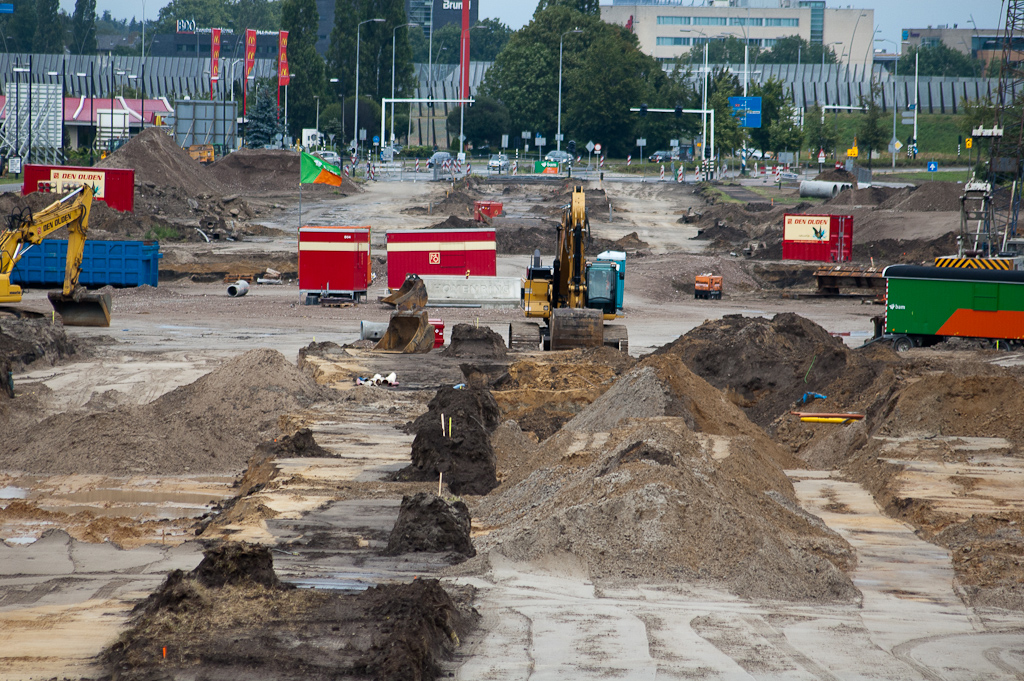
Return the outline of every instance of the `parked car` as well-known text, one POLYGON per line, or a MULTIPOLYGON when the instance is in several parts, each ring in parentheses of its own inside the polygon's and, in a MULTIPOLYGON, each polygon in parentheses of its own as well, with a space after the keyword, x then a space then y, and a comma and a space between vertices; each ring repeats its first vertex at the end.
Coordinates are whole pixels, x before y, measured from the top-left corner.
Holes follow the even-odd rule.
POLYGON ((436 165, 440 165, 447 161, 451 161, 453 156, 448 152, 438 151, 433 154, 428 161, 427 166, 428 168, 432 168, 436 165))
POLYGON ((564 151, 554 150, 545 155, 545 160, 550 162, 567 163, 571 161, 572 157, 568 152, 564 151))
POLYGON ((503 154, 491 154, 488 163, 488 169, 493 171, 494 170, 500 172, 508 170, 509 166, 508 158, 503 154))
POLYGON ((670 151, 656 151, 648 158, 649 162, 655 163, 659 163, 673 160, 672 159, 672 155, 670 151))
POLYGON ((328 150, 318 152, 314 154, 327 163, 340 167, 341 163, 341 157, 337 152, 328 150))

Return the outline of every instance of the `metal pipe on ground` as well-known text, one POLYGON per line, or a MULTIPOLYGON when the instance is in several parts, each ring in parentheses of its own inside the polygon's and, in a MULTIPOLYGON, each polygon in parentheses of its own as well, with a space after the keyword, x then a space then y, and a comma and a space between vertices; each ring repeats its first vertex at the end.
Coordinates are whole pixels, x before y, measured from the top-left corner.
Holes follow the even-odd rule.
POLYGON ((374 322, 364 320, 360 322, 360 340, 373 340, 378 341, 384 336, 390 324, 381 322, 374 322))
POLYGON ((229 297, 241 297, 247 294, 249 290, 249 284, 243 280, 238 280, 233 284, 229 285, 227 290, 229 297))

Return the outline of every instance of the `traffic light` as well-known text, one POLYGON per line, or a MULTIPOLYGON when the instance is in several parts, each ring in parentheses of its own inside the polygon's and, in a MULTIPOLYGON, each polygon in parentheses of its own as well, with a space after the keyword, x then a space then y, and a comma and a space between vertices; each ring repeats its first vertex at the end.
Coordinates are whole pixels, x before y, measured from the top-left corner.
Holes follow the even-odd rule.
POLYGON ((683 109, 681 105, 677 105, 675 108, 675 117, 677 118, 681 118, 683 113, 683 109))
POLYGON ((576 144, 574 140, 570 140, 567 147, 569 155, 575 155, 576 151, 576 144))
POLYGON ((640 110, 639 115, 644 118, 647 114, 648 105, 646 104, 641 104, 640 106, 640 110))

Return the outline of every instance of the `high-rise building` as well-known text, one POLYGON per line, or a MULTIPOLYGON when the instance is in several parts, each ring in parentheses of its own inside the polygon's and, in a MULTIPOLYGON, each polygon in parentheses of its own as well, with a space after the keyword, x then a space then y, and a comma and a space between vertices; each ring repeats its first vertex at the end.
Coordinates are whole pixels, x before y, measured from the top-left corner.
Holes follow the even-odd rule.
POLYGON ((828 8, 825 0, 709 0, 696 5, 687 0, 613 0, 612 5, 601 5, 601 16, 605 21, 630 27, 639 39, 641 50, 663 62, 672 61, 709 41, 724 40, 731 36, 758 48, 770 49, 779 38, 797 35, 811 43, 830 46, 842 62, 851 65, 872 63, 874 18, 872 9, 828 8))

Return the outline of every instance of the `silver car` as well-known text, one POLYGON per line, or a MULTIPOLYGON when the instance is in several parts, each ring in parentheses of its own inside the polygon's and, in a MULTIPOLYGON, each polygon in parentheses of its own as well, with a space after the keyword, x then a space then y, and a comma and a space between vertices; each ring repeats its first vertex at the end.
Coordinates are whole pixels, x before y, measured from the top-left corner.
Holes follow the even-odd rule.
POLYGON ((508 170, 509 166, 509 162, 507 156, 503 154, 491 154, 488 163, 488 169, 500 172, 508 170))
POLYGON ((341 163, 340 155, 336 152, 327 150, 329 151, 323 151, 317 152, 314 154, 327 163, 340 167, 341 163))
POLYGON ((550 162, 551 161, 561 163, 567 163, 572 161, 572 157, 568 152, 564 151, 554 150, 545 155, 545 160, 550 162))

